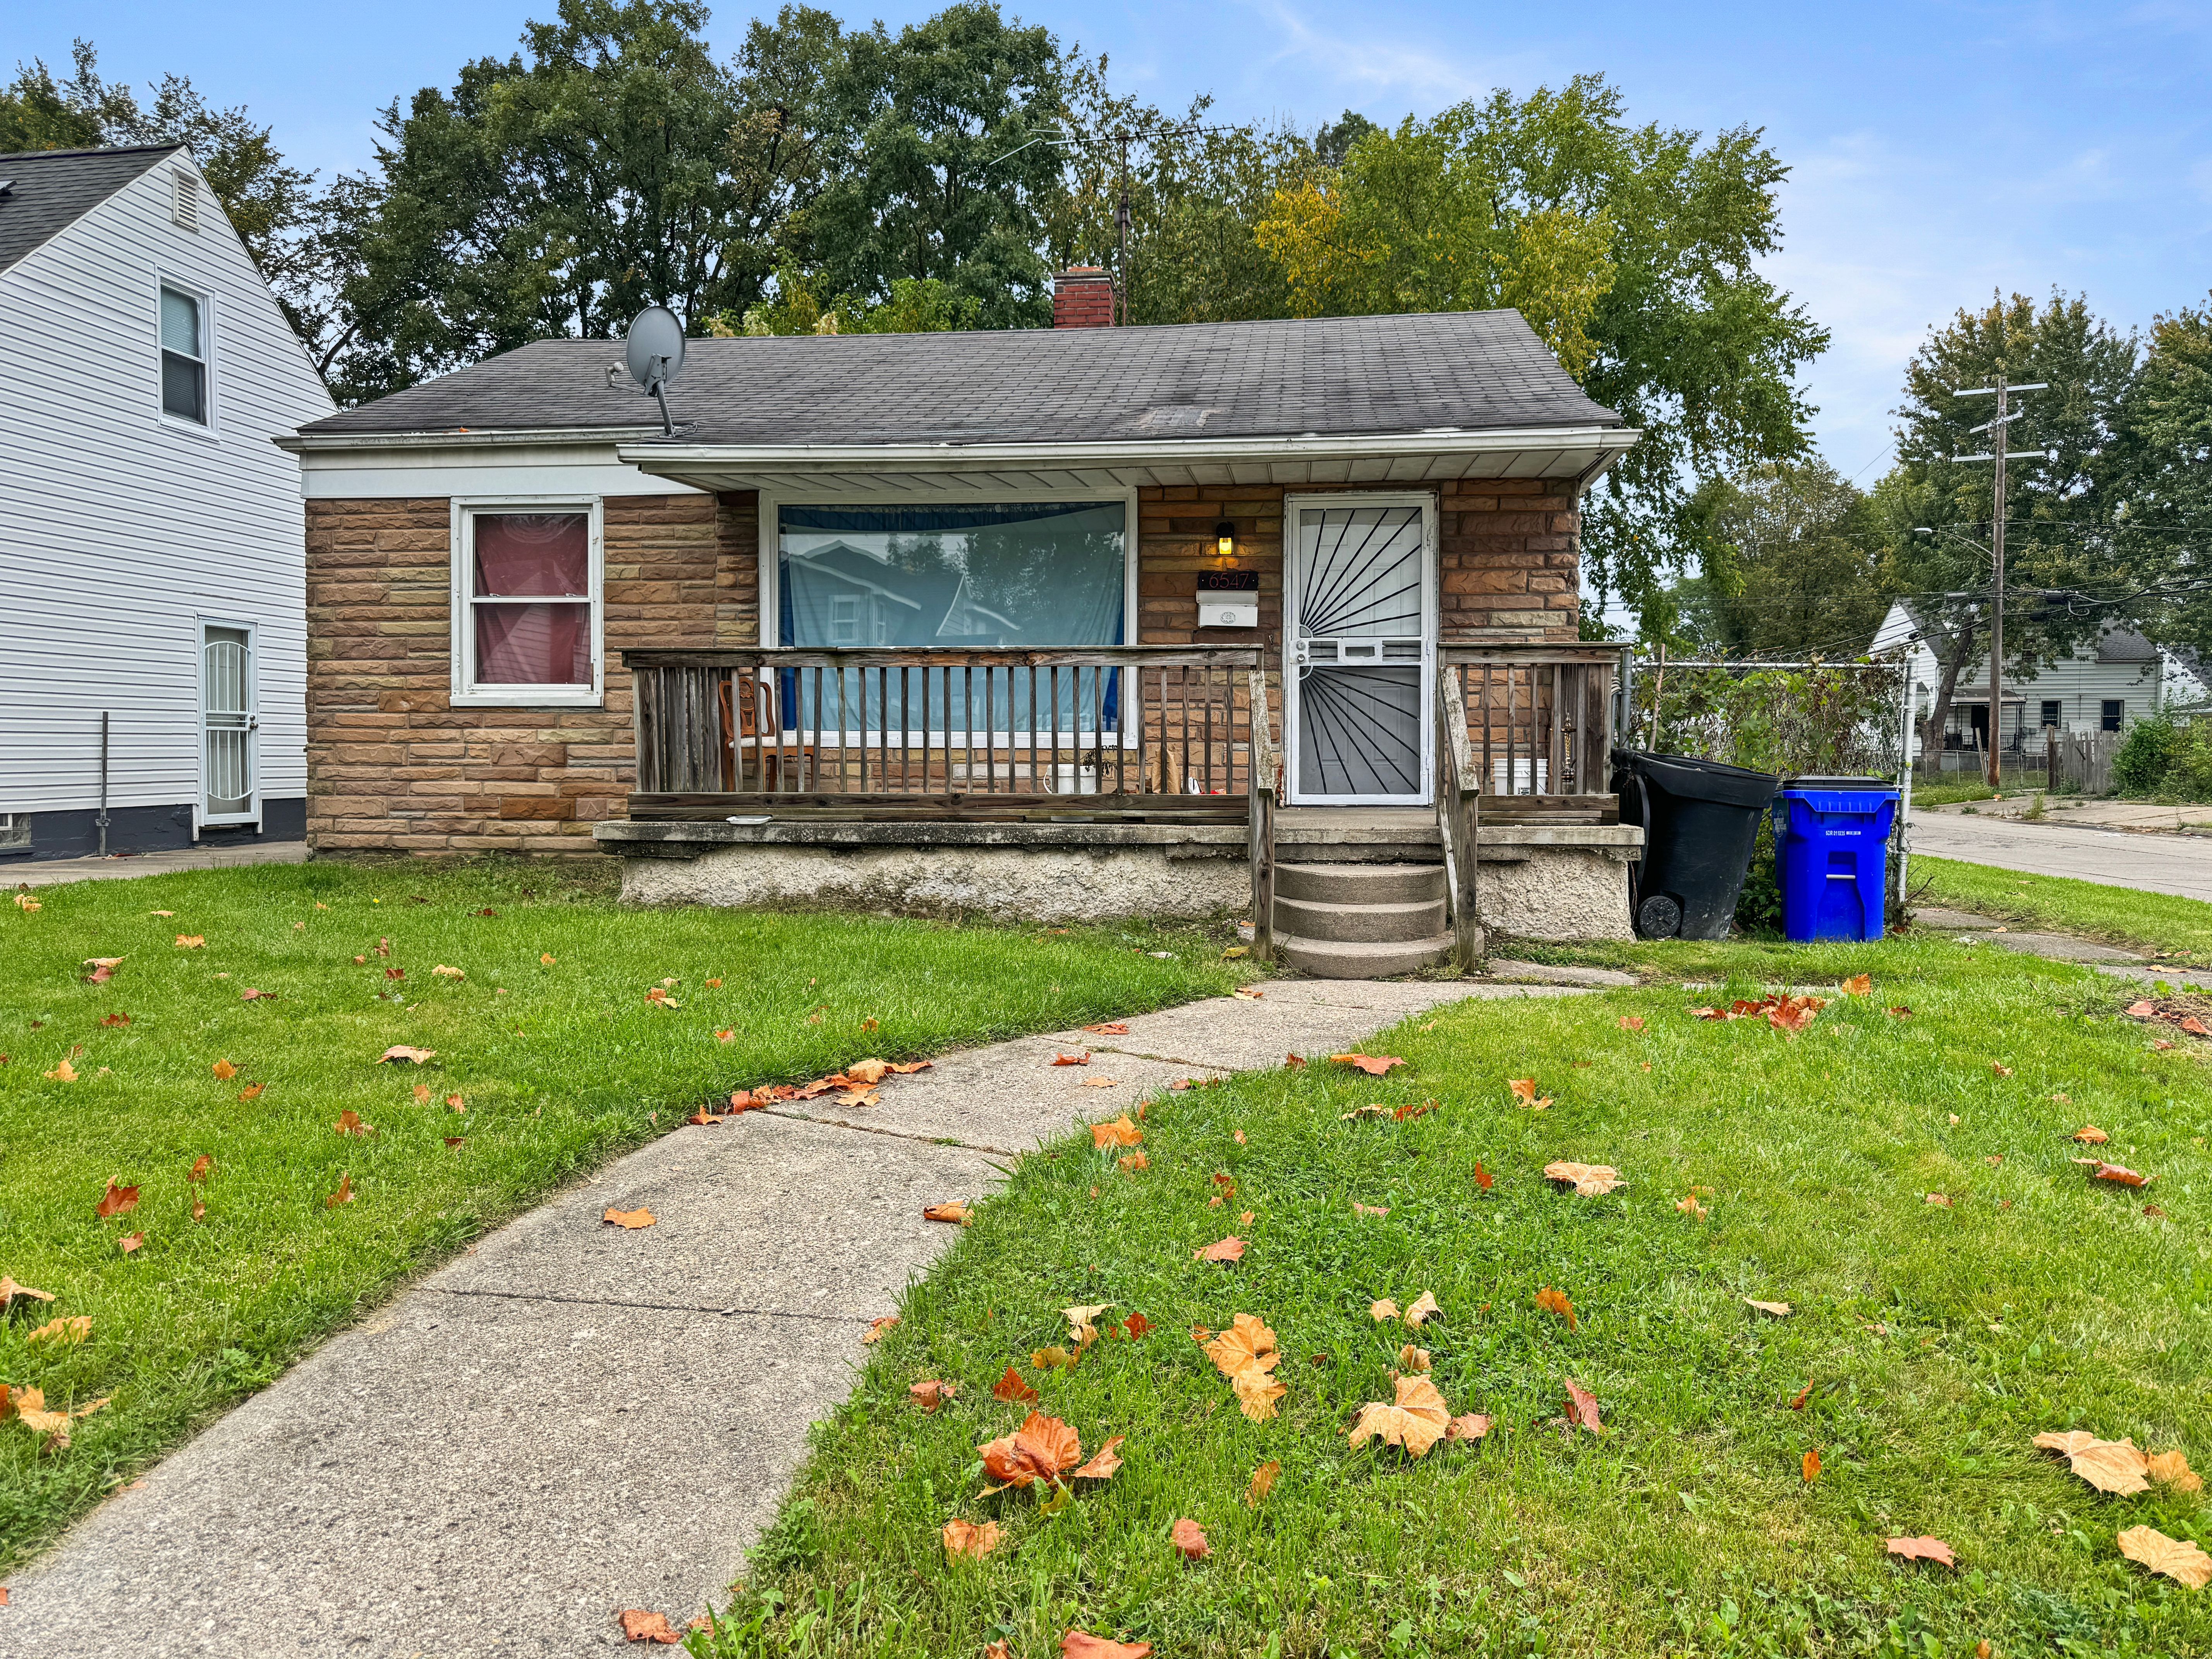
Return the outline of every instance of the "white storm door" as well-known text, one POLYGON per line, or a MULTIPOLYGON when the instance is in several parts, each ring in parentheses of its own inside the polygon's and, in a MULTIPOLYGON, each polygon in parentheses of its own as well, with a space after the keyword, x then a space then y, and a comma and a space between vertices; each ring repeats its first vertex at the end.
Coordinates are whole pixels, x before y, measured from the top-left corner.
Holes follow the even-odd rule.
POLYGON ((1432 801, 1432 708, 1437 605, 1434 501, 1424 494, 1285 497, 1286 801, 1294 805, 1425 805, 1432 801))
POLYGON ((256 822, 259 817, 255 651, 252 628, 204 622, 200 652, 203 739, 201 823, 218 825, 256 822))

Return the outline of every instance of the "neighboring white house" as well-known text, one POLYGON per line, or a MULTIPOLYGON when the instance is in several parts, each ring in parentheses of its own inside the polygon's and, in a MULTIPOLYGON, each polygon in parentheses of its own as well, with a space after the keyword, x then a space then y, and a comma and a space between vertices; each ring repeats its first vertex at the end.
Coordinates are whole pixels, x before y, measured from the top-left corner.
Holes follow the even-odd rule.
POLYGON ((297 464, 270 441, 334 410, 327 390, 188 152, 175 145, 0 155, 0 609, 9 622, 0 655, 0 861, 182 848, 198 840, 298 839, 305 834, 305 527, 297 464))
MULTIPOLYGON (((2026 678, 2007 675, 2002 682, 1998 741, 2006 750, 2036 744, 2046 727, 2069 732, 2116 732, 2162 708, 2178 689, 2198 684, 2192 664, 2127 627, 2107 623, 2094 643, 2026 678)), ((1916 722, 1929 714, 1942 671, 1937 651, 1930 642, 1945 640, 1941 623, 1900 601, 1893 605, 1874 637, 1871 651, 1877 655, 1907 648, 1916 688, 1916 722)), ((1960 675, 1943 737, 1947 749, 1986 748, 1989 741, 1989 659, 1985 653, 1960 675)), ((1915 753, 1921 745, 1916 723, 1915 753)))

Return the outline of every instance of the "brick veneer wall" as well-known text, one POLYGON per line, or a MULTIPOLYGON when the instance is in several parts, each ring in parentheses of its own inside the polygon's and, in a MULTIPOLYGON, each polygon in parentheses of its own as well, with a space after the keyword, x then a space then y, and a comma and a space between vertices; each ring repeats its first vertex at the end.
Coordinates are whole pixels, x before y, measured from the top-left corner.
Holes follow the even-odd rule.
POLYGON ((451 703, 450 503, 445 499, 309 501, 307 509, 308 650, 308 838, 315 848, 440 854, 475 852, 591 853, 592 823, 617 815, 635 774, 629 680, 614 657, 623 648, 757 643, 759 621, 756 499, 748 493, 715 497, 695 494, 608 497, 604 504, 605 704, 599 708, 454 708, 451 703))
MULTIPOLYGON (((1286 493, 1310 493, 1277 486, 1149 487, 1139 491, 1139 642, 1262 644, 1272 652, 1280 650, 1283 587, 1283 498, 1286 493), (1215 526, 1225 519, 1235 525, 1238 568, 1260 572, 1260 629, 1254 630, 1197 629, 1198 574, 1215 565, 1215 526)), ((1489 639, 1572 641, 1578 632, 1578 517, 1573 499, 1556 483, 1535 480, 1462 480, 1439 487, 1440 627, 1445 641, 1471 642, 1489 639)))

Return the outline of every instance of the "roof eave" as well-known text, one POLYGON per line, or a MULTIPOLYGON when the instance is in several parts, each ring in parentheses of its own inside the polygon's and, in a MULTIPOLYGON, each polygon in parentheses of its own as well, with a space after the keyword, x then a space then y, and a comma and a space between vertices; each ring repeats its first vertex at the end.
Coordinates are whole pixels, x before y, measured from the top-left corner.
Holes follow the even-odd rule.
POLYGON ((478 446, 490 447, 553 444, 629 443, 658 430, 655 426, 643 423, 607 427, 489 429, 459 428, 391 432, 315 432, 305 430, 277 434, 270 441, 290 453, 345 451, 409 450, 478 446))

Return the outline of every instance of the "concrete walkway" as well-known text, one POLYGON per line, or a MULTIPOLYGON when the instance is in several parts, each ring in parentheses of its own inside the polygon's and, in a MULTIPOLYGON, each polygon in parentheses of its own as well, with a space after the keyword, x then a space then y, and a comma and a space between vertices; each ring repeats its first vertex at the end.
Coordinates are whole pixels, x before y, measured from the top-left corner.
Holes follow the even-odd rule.
POLYGON ((1915 908, 1911 918, 1916 927, 1951 934, 1962 945, 1990 946, 2087 966, 2100 973, 2150 986, 2160 981, 2186 986, 2195 990, 2212 990, 2212 971, 2177 967, 2153 961, 2135 951, 2069 934, 2021 928, 1992 919, 1940 907, 1915 908))
POLYGON ((198 848, 149 854, 0 864, 0 885, 13 889, 20 884, 36 888, 89 879, 120 879, 175 872, 266 864, 296 864, 307 862, 310 853, 305 842, 271 842, 224 848, 198 848))
POLYGON ((2002 868, 2212 901, 2212 838, 2011 821, 1915 811, 1911 823, 1912 853, 1978 863, 2002 868))
POLYGON ((229 1413, 82 1522, 54 1553, 13 1582, 12 1605, 0 1611, 0 1652, 59 1659, 292 1654, 368 1659, 561 1659, 620 1644, 619 1609, 658 1609, 679 1626, 720 1598, 804 1456, 807 1430, 848 1394, 866 1329, 958 1235, 920 1218, 924 1205, 989 1193, 1013 1157, 1188 1076, 1279 1065, 1286 1053, 1336 1052, 1411 1014, 1467 997, 1578 994, 1572 986, 1285 981, 1255 1000, 1221 998, 1133 1018, 1121 1037, 1061 1032, 952 1055, 922 1074, 886 1081, 879 1106, 839 1110, 820 1102, 673 1132, 502 1229, 229 1413), (601 1224, 607 1207, 651 1209, 656 1224, 630 1232, 601 1224), (1054 1053, 1091 1047, 1090 1067, 1054 1067, 1054 1053))
POLYGON ((1934 815, 2002 819, 2021 819, 2033 810, 2038 800, 2044 802, 2044 813, 2031 822, 2051 826, 2118 830, 2143 833, 2199 834, 2212 830, 2212 804, 2166 805, 2143 801, 2061 796, 2014 787, 2003 798, 1914 810, 1934 815))

